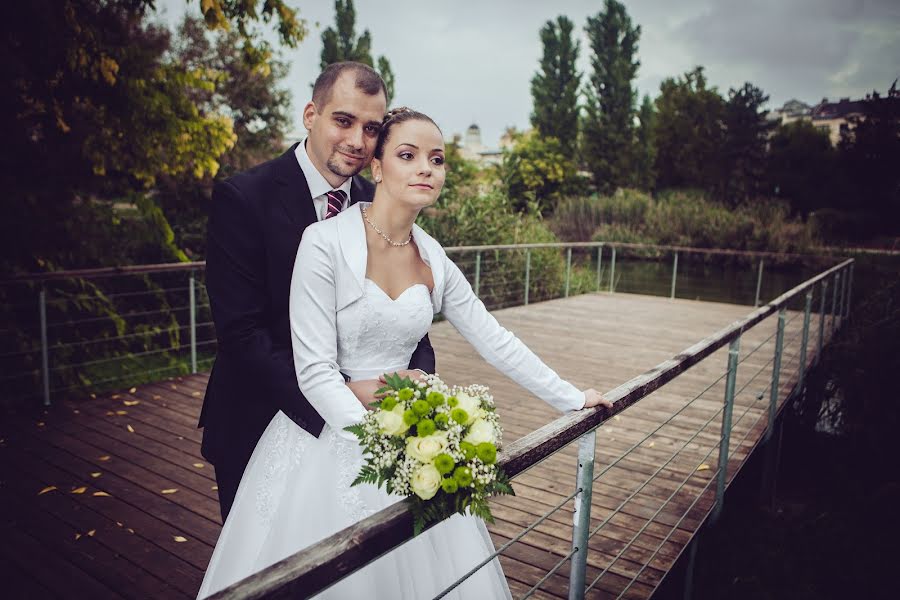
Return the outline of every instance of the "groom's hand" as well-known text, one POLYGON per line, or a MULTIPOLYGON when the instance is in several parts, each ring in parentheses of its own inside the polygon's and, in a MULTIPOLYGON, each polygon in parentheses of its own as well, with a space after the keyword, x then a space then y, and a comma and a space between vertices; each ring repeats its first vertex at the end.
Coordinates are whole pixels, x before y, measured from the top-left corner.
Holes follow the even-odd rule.
POLYGON ((348 387, 354 394, 363 406, 368 410, 372 410, 371 403, 379 399, 375 392, 383 386, 382 381, 375 379, 362 380, 350 381, 346 383, 348 387))

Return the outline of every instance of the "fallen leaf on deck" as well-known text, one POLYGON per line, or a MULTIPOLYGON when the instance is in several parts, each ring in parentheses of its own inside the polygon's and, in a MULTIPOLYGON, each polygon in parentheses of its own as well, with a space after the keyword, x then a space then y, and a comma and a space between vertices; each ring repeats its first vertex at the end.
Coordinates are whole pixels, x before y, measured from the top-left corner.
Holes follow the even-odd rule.
POLYGON ((92 472, 90 474, 92 478, 97 478, 101 476, 103 474, 100 472, 92 472))
POLYGON ((167 489, 161 490, 161 493, 164 494, 172 494, 177 492, 179 490, 176 488, 170 488, 172 489, 167 489))
POLYGON ((38 494, 38 495, 42 495, 51 491, 57 490, 56 486, 50 486, 44 487, 38 494))
POLYGON ((655 442, 653 442, 651 441, 647 446, 651 448, 655 446, 655 442))
POLYGON ((119 394, 115 394, 111 396, 111 399, 117 399, 121 398, 121 395, 119 394))
POLYGON ((98 457, 98 460, 104 462, 109 460, 110 458, 110 456, 106 455, 98 457))
POLYGON ((617 421, 621 420, 621 417, 618 415, 614 415, 613 419, 617 421))
POLYGON ((204 463, 199 462, 197 463, 193 463, 193 466, 196 468, 202 468, 205 466, 204 463))
POLYGON ((131 433, 134 433, 135 431, 133 427, 129 424, 126 425, 127 430, 131 433))
POLYGON ((74 538, 76 541, 82 537, 82 534, 78 533, 76 533, 74 538))
POLYGON ((90 536, 88 537, 92 537, 95 535, 96 531, 97 530, 91 529, 93 530, 88 531, 86 535, 90 536))
POLYGON ((127 528, 126 530, 131 533, 133 534, 135 533, 133 529, 131 528, 127 528))
POLYGON ((697 471, 702 471, 709 470, 710 468, 708 464, 700 464, 702 465, 698 466, 697 471))
POLYGON ((161 398, 161 396, 157 395, 153 395, 152 398, 154 400, 160 400, 161 398))
POLYGON ((116 523, 118 525, 116 526, 123 527, 123 524, 122 523, 117 521, 116 523))
POLYGON ((84 486, 73 489, 71 492, 73 494, 82 494, 88 489, 84 486))
POLYGON ((180 543, 186 542, 188 541, 187 538, 186 538, 182 536, 174 536, 174 541, 180 543))
POLYGON ((124 410, 119 410, 115 412, 115 414, 120 416, 128 414, 128 412, 124 410))
POLYGON ((106 492, 102 491, 97 491, 93 493, 94 498, 95 497, 111 497, 109 496, 111 495, 106 492))
POLYGON ((126 400, 122 403, 126 406, 134 406, 140 403, 140 401, 138 400, 126 400))
POLYGON ((91 392, 90 396, 92 399, 96 399, 96 394, 92 393, 91 392))
POLYGON ((201 395, 202 394, 198 391, 193 391, 191 395, 195 397, 200 397, 201 395))
POLYGON ((45 423, 41 421, 39 422, 37 422, 37 426, 40 427, 44 427, 45 425, 45 423))
POLYGON ((177 390, 177 386, 175 384, 171 384, 170 386, 172 390, 177 390))
POLYGON ((216 485, 212 486, 211 489, 212 491, 216 491, 218 490, 218 486, 216 485))
POLYGON ((112 411, 107 411, 106 414, 108 416, 114 416, 115 413, 112 411))
POLYGON ((78 409, 74 409, 73 412, 75 414, 80 414, 80 411, 78 409))
POLYGON ((134 394, 137 390, 137 388, 136 387, 132 387, 131 389, 130 387, 129 393, 134 394))

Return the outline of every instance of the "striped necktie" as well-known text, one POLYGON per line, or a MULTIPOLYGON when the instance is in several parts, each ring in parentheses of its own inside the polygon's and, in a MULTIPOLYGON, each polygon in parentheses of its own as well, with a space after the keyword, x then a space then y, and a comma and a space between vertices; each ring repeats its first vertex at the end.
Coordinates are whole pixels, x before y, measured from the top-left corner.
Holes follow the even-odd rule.
POLYGON ((336 215, 342 211, 344 203, 347 197, 346 193, 343 190, 337 189, 326 192, 327 206, 324 219, 328 219, 336 215))

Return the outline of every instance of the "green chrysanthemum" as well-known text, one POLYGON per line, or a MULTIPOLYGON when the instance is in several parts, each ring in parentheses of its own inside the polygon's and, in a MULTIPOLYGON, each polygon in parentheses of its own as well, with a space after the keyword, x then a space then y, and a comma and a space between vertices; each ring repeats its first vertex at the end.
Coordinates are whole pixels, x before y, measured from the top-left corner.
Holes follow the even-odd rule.
POLYGON ((423 437, 430 435, 436 431, 436 426, 434 421, 430 419, 421 419, 417 425, 417 435, 423 437))
POLYGON ((409 388, 404 388, 398 391, 398 395, 400 400, 405 402, 411 400, 414 395, 414 391, 409 388))
POLYGON ((454 407, 457 406, 458 402, 457 398, 454 396, 450 396, 452 397, 447 398, 447 402, 450 407, 454 407))
POLYGON ((391 411, 397 404, 397 399, 393 396, 388 396, 382 400, 380 405, 381 409, 387 411, 391 411))
POLYGON ((487 442, 476 445, 476 454, 479 459, 486 464, 492 464, 496 461, 497 449, 493 443, 487 442))
POLYGON ((418 423, 419 419, 418 415, 411 409, 407 409, 403 414, 404 423, 410 426, 414 425, 418 423))
POLYGON ((470 467, 461 466, 454 469, 453 477, 456 481, 459 487, 467 487, 472 483, 473 479, 472 473, 470 467))
POLYGON ((441 483, 441 487, 445 493, 452 494, 457 491, 459 486, 457 482, 454 478, 450 477, 451 478, 444 478, 441 483))
POLYGON ((450 418, 457 422, 457 423, 464 424, 468 422, 469 416, 467 412, 463 409, 459 408, 454 408, 450 414, 450 418))
POLYGON ((412 405, 412 409, 417 415, 421 417, 427 415, 431 412, 431 405, 427 401, 423 400, 416 400, 412 405))
POLYGON ((435 457, 434 464, 437 469, 442 475, 450 473, 455 468, 455 461, 449 454, 443 453, 435 457))
POLYGON ((426 398, 427 402, 434 408, 435 408, 441 405, 445 402, 445 396, 439 392, 430 392, 426 398))
POLYGON ((468 442, 460 442, 460 450, 463 454, 466 460, 470 460, 475 457, 476 453, 476 447, 472 444, 468 442))
POLYGON ((447 429, 449 422, 449 416, 445 413, 439 413, 434 417, 434 421, 437 426, 442 429, 447 429))

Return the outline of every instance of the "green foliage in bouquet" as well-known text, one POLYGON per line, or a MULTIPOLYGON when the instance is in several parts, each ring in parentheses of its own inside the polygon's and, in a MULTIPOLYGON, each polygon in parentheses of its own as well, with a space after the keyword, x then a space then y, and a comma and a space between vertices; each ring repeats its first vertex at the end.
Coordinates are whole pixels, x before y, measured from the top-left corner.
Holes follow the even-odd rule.
POLYGON ((514 493, 508 478, 496 462, 502 434, 492 397, 485 386, 449 387, 434 374, 416 382, 395 374, 385 376, 386 385, 377 392, 382 398, 359 424, 345 428, 359 439, 365 453, 365 462, 352 486, 366 483, 385 488, 388 493, 409 497, 414 518, 414 534, 418 535, 429 525, 455 514, 468 514, 493 522, 488 500, 491 496, 514 493))

